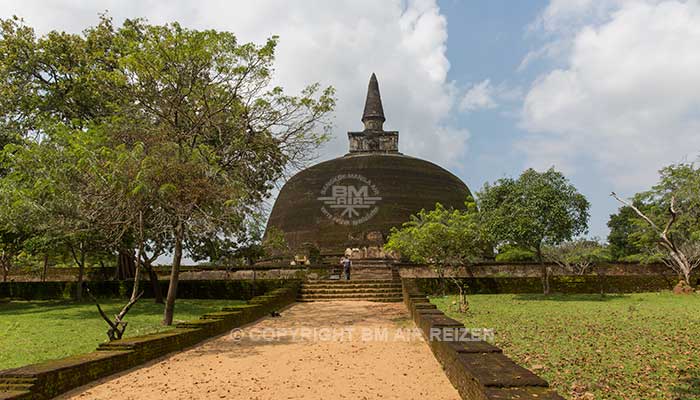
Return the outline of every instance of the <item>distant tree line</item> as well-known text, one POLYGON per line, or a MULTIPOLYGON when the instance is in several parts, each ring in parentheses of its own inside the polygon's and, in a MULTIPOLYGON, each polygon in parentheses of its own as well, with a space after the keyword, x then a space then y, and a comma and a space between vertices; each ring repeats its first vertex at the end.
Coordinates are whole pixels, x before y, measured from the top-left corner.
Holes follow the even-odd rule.
MULTIPOLYGON (((691 272, 700 264, 700 169, 690 162, 670 166, 660 170, 660 182, 647 191, 634 195, 631 201, 624 200, 616 194, 611 195, 623 204, 616 214, 611 215, 608 224, 611 230, 606 243, 597 238, 586 238, 590 203, 560 172, 551 169, 540 173, 529 168, 516 179, 505 178, 487 184, 472 198, 466 199, 466 207, 461 210, 448 209, 438 204, 434 210, 419 212, 401 227, 392 231, 385 246, 412 261, 432 265, 442 278, 447 267, 459 267, 487 260, 506 262, 526 261, 540 263, 543 293, 548 295, 553 263, 572 274, 583 274, 591 272, 596 264, 603 262, 621 261, 640 262, 663 262, 679 274, 681 286, 690 287, 691 272)), ((467 308, 465 288, 460 286, 461 309, 467 308)), ((462 284, 453 277, 447 277, 457 284, 462 284)))

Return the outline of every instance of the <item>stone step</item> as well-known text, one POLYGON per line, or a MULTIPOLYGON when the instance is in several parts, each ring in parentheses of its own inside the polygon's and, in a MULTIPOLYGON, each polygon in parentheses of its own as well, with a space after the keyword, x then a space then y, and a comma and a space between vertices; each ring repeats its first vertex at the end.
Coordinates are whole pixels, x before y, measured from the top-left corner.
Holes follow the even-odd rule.
POLYGON ((0 391, 4 392, 5 391, 15 391, 19 392, 24 391, 30 391, 30 389, 35 385, 31 384, 25 384, 17 383, 13 384, 9 383, 2 383, 4 384, 0 384, 0 391))
POLYGON ((4 389, 0 386, 0 400, 7 400, 28 399, 32 399, 32 393, 27 390, 14 390, 4 389))
POLYGON ((324 283, 314 284, 306 284, 306 283, 301 286, 301 289, 326 289, 328 288, 343 289, 396 289, 401 290, 401 284, 390 283, 386 283, 380 284, 381 283, 369 284, 328 284, 324 283))
POLYGON ((35 384, 38 379, 34 377, 10 376, 4 376, 0 378, 0 392, 9 392, 20 393, 26 391, 30 391, 35 384))
POLYGON ((340 294, 337 293, 333 294, 303 294, 298 297, 301 299, 335 299, 376 298, 401 298, 400 294, 396 293, 361 293, 352 292, 340 294))
POLYGON ((296 300, 299 302, 318 302, 341 301, 359 301, 382 302, 401 302, 403 298, 399 297, 388 297, 384 298, 378 297, 366 297, 354 298, 349 298, 300 298, 296 300))
POLYGON ((314 284, 330 284, 339 285, 358 284, 388 284, 386 283, 395 284, 399 284, 401 283, 391 279, 352 279, 349 281, 345 280, 323 279, 317 280, 309 280, 302 283, 303 285, 314 284))
POLYGON ((302 294, 336 294, 359 293, 363 293, 367 294, 374 293, 390 293, 398 295, 401 295, 401 291, 400 288, 364 288, 360 289, 354 288, 314 288, 312 289, 302 288, 300 292, 302 294))
POLYGON ((18 383, 27 384, 32 384, 36 383, 37 379, 37 378, 33 377, 19 376, 0 376, 0 385, 10 383, 14 384, 18 383))

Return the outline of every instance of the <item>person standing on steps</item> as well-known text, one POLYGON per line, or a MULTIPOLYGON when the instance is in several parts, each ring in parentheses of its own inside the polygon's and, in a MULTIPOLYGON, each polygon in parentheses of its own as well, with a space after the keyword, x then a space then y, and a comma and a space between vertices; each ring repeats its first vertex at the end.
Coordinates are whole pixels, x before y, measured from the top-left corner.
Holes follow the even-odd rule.
POLYGON ((343 269, 343 273, 345 277, 345 278, 348 282, 350 279, 350 271, 352 263, 350 258, 348 256, 344 256, 341 260, 341 264, 343 269))

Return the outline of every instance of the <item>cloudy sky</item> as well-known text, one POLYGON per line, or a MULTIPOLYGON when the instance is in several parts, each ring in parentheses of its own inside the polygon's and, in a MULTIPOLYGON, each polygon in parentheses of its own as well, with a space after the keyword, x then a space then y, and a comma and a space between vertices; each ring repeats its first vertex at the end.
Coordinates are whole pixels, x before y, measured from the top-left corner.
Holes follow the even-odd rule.
POLYGON ((97 14, 106 10, 118 21, 130 17, 145 17, 153 23, 176 21, 193 28, 210 28, 233 31, 241 41, 263 42, 269 36, 280 35, 275 80, 291 93, 313 82, 335 86, 339 100, 334 118, 335 138, 322 150, 321 159, 342 155, 347 149, 346 131, 358 129, 369 74, 378 73, 387 121, 385 128, 400 131, 400 151, 434 161, 456 173, 474 190, 502 176, 515 176, 528 167, 543 169, 553 166, 563 171, 592 202, 591 235, 606 237, 608 215, 616 210, 616 203, 607 196, 613 190, 629 196, 654 184, 658 168, 674 162, 695 160, 700 150, 700 1, 665 0, 541 0, 531 1, 495 0, 380 0, 301 0, 211 1, 207 0, 73 1, 0 0, 0 17, 19 15, 42 33, 54 29, 76 32, 97 22, 97 14))

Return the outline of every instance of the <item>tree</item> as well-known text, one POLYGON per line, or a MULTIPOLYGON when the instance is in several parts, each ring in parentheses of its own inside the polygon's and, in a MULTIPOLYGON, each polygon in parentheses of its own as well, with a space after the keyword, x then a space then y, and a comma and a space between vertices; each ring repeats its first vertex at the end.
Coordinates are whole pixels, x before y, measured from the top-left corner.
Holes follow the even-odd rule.
MULTIPOLYGON (((60 143, 53 131, 70 132, 81 140, 100 137, 102 153, 128 158, 136 155, 138 170, 114 170, 115 184, 76 186, 75 180, 83 184, 85 180, 100 178, 97 174, 75 174, 57 182, 65 183, 66 199, 56 197, 56 204, 67 204, 106 193, 119 194, 113 198, 124 200, 116 211, 131 211, 119 221, 130 221, 134 228, 123 231, 110 230, 109 243, 119 236, 120 246, 134 252, 137 265, 144 261, 146 249, 172 249, 173 261, 163 323, 172 324, 182 254, 205 234, 227 236, 239 231, 246 215, 257 209, 287 168, 302 164, 326 138, 328 126, 325 118, 334 106, 333 89, 310 84, 299 96, 287 96, 282 89, 271 85, 276 38, 269 39, 264 45, 240 44, 231 32, 188 30, 175 23, 161 26, 148 24, 141 20, 128 20, 120 27, 114 27, 109 17, 103 16, 97 26, 86 29, 82 36, 53 32, 37 40, 32 29, 16 19, 2 21, 0 49, 6 56, 0 66, 3 94, 14 95, 15 102, 0 102, 1 128, 5 131, 18 132, 30 154, 60 143), (138 177, 139 185, 116 184, 127 176, 138 177), (98 187, 98 192, 78 189, 98 187), (142 191, 149 196, 134 196, 142 191)), ((81 233, 97 221, 76 217, 81 233)), ((48 224, 53 229, 64 235, 69 229, 48 224)), ((47 213, 57 215, 52 208, 47 213)))
POLYGON ((550 294, 549 281, 551 270, 544 262, 543 249, 544 245, 557 245, 587 231, 589 212, 589 202, 562 174, 552 168, 544 172, 538 172, 532 169, 525 170, 518 179, 506 178, 500 179, 493 184, 486 184, 478 196, 479 207, 483 217, 485 228, 498 244, 511 244, 534 252, 541 266, 543 290, 544 294, 550 294))
MULTIPOLYGON (((448 209, 438 203, 435 209, 430 211, 421 210, 418 214, 411 216, 409 221, 403 224, 400 229, 393 228, 384 247, 389 251, 395 251, 414 262, 428 264, 432 266, 440 279, 444 283, 447 268, 468 265, 483 258, 484 249, 489 246, 488 241, 480 225, 479 215, 473 202, 468 203, 468 210, 458 210, 448 209)), ((469 306, 466 290, 461 280, 453 273, 447 277, 455 284, 459 291, 459 307, 461 312, 467 311, 469 306)))
POLYGON ((555 246, 545 246, 543 249, 544 258, 555 263, 568 272, 578 275, 583 275, 589 272, 598 263, 609 260, 610 256, 608 251, 598 240, 584 239, 567 241, 555 246))
MULTIPOLYGON (((79 202, 72 190, 82 182, 69 179, 76 176, 75 160, 61 154, 68 132, 84 131, 108 117, 121 99, 111 96, 116 92, 105 89, 119 85, 114 72, 119 52, 113 44, 114 32, 110 18, 102 17, 98 26, 85 30, 83 36, 54 31, 40 38, 17 17, 0 21, 0 129, 0 143, 6 150, 2 171, 20 170, 8 179, 3 196, 15 200, 9 215, 16 215, 25 199, 29 208, 36 206, 28 217, 39 215, 43 218, 31 218, 39 223, 30 242, 31 248, 49 252, 69 252, 80 269, 79 278, 81 282, 88 253, 103 250, 93 247, 100 241, 99 232, 90 232, 81 209, 76 208, 79 202), (41 168, 35 171, 24 169, 27 173, 22 178, 19 163, 29 167, 33 163, 41 168), (14 190, 12 184, 19 184, 22 190, 14 190), (16 147, 4 146, 9 143, 16 147)), ((77 298, 82 296, 82 285, 78 285, 77 298)))
MULTIPOLYGON (((624 206, 619 209, 617 213, 611 215, 607 225, 611 229, 608 237, 608 241, 612 258, 616 260, 625 260, 639 255, 643 251, 635 237, 635 232, 639 231, 635 221, 638 217, 636 213, 631 207, 624 206)), ((643 207, 638 202, 635 207, 643 207)))
POLYGON ((280 87, 269 89, 276 37, 261 46, 249 44, 238 45, 235 36, 227 32, 187 30, 176 24, 153 26, 138 21, 126 21, 119 36, 138 42, 138 48, 124 59, 122 66, 130 96, 136 100, 134 105, 115 126, 126 137, 140 131, 156 138, 152 150, 157 151, 163 168, 157 178, 161 178, 161 206, 172 219, 173 263, 164 317, 164 324, 171 324, 184 243, 206 232, 227 236, 268 194, 273 182, 281 176, 287 166, 308 156, 325 138, 325 131, 317 132, 318 125, 333 106, 332 89, 327 89, 316 98, 320 86, 313 85, 304 90, 300 98, 285 95, 280 87))
POLYGON ((631 201, 625 200, 613 192, 612 196, 626 208, 630 209, 634 214, 630 219, 633 224, 626 239, 637 247, 646 251, 654 258, 663 262, 677 273, 685 286, 689 288, 691 275, 700 263, 700 195, 700 169, 693 163, 681 163, 668 166, 660 170, 660 181, 647 191, 636 194, 631 201))
POLYGON ((90 149, 94 138, 86 135, 75 135, 59 126, 53 130, 40 142, 34 142, 23 145, 5 145, 4 158, 10 167, 8 173, 2 180, 3 203, 12 205, 3 217, 12 226, 23 226, 30 220, 33 225, 31 243, 35 244, 40 242, 44 248, 62 249, 69 253, 79 270, 76 298, 79 302, 82 298, 82 284, 89 254, 101 252, 108 244, 108 233, 102 228, 101 221, 111 221, 112 210, 94 196, 91 178, 85 174, 85 168, 90 162, 90 149))

